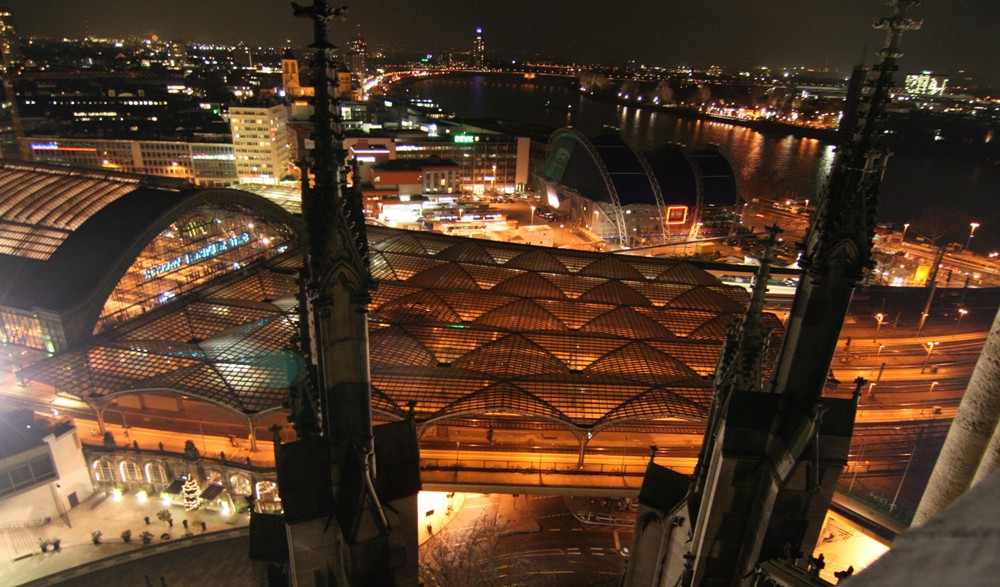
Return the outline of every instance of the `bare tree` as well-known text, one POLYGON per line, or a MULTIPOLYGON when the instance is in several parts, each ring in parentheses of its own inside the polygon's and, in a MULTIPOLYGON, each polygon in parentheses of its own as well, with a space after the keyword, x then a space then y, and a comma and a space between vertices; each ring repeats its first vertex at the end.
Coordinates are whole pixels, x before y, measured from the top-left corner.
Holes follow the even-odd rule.
POLYGON ((916 233, 926 238, 931 244, 942 247, 945 243, 938 242, 944 237, 957 238, 958 231, 967 226, 961 215, 955 208, 939 207, 927 208, 913 224, 913 229, 916 233))
POLYGON ((448 526, 425 543, 421 549, 420 574, 425 585, 435 587, 499 587, 525 584, 530 573, 529 566, 519 559, 517 552, 500 548, 500 542, 508 528, 508 524, 502 517, 484 512, 471 526, 453 530, 448 526))

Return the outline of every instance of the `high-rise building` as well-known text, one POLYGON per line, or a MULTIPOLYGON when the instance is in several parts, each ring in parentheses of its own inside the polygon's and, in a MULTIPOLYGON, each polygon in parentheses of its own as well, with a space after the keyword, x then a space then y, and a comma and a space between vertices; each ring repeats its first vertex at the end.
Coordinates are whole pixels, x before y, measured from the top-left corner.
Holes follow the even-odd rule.
POLYGON ((0 51, 3 57, 3 64, 7 67, 20 62, 21 58, 20 44, 20 40, 16 33, 12 23, 12 13, 8 10, 4 9, 0 9, 0 51))
MULTIPOLYGON (((13 132, 15 142, 24 136, 23 126, 17 100, 14 93, 13 79, 17 65, 21 61, 20 43, 12 24, 12 14, 7 9, 0 9, 0 71, 4 95, 10 104, 11 128, 13 132)), ((18 155, 21 160, 29 160, 29 154, 22 149, 18 155)), ((9 157, 14 157, 14 153, 7 153, 0 150, 0 156, 9 157)), ((3 140, 2 144, 10 144, 9 140, 3 140)))
POLYGON ((362 85, 367 75, 367 44, 361 35, 360 24, 357 36, 348 43, 347 64, 355 81, 362 85))
POLYGON ((482 27, 476 27, 476 37, 473 46, 473 67, 477 69, 482 69, 485 64, 485 43, 483 37, 483 31, 482 27))
POLYGON ((177 42, 170 42, 167 51, 167 64, 170 69, 183 69, 187 64, 187 48, 183 43, 177 42))
POLYGON ((230 122, 233 138, 233 149, 236 160, 236 168, 241 182, 253 183, 276 184, 291 171, 291 161, 288 130, 288 117, 284 104, 255 106, 235 106, 229 109, 230 122))

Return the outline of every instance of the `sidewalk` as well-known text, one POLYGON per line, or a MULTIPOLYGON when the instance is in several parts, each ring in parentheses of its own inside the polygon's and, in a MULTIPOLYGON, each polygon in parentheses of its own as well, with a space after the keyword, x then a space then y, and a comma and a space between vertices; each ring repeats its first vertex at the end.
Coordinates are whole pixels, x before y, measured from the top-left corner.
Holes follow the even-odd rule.
POLYGON ((583 524, 623 527, 633 527, 635 522, 638 499, 629 499, 623 510, 616 506, 620 503, 619 498, 595 497, 584 497, 564 496, 566 508, 577 521, 583 524))
POLYGON ((162 543, 161 534, 169 530, 172 540, 176 541, 184 536, 183 520, 188 520, 191 533, 198 535, 202 533, 200 522, 205 521, 207 533, 249 525, 249 517, 247 513, 223 516, 217 512, 200 510, 189 512, 178 506, 164 506, 158 498, 151 497, 141 504, 135 494, 126 494, 118 498, 111 496, 102 501, 88 501, 68 512, 69 519, 55 518, 45 526, 13 530, 0 530, 0 551, 4 556, 3 572, 0 576, 0 587, 20 585, 68 569, 122 553, 135 552, 147 547, 142 544, 140 534, 147 530, 154 535, 152 544, 162 543), (32 555, 16 560, 11 559, 23 552, 10 552, 15 539, 22 545, 25 539, 33 539, 35 547, 32 555), (38 544, 40 540, 56 539, 61 539, 61 551, 42 553, 38 544), (156 518, 156 512, 167 508, 173 516, 174 526, 170 529, 156 518), (127 529, 132 531, 131 543, 124 543, 120 534, 127 529), (101 545, 93 544, 92 535, 94 531, 102 532, 101 545), (151 525, 146 525, 144 519, 148 515, 151 525))
POLYGON ((525 496, 514 497, 510 494, 487 494, 483 496, 473 494, 421 491, 419 499, 418 543, 422 545, 459 518, 463 520, 457 527, 465 527, 475 523, 476 518, 482 515, 482 508, 495 508, 495 512, 502 520, 504 535, 537 532, 542 528, 528 510, 525 496))

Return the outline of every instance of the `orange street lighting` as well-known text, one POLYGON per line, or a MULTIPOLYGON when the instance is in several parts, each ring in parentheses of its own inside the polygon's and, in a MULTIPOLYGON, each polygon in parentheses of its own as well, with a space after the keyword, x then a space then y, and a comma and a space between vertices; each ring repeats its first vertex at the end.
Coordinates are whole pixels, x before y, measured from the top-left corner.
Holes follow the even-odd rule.
POLYGON ((965 245, 964 250, 968 250, 970 244, 976 230, 980 225, 980 224, 976 222, 972 222, 970 225, 970 232, 965 245))
POLYGON ((969 313, 967 309, 962 308, 957 309, 959 316, 956 323, 955 331, 957 332, 962 318, 969 313))
POLYGON ((924 345, 927 351, 927 355, 922 365, 920 373, 922 374, 924 373, 930 357, 934 349, 939 343, 937 342, 928 342, 924 345))
POLYGON ((873 342, 877 342, 877 338, 881 327, 884 321, 885 317, 884 313, 878 313, 874 316, 877 321, 877 327, 876 332, 873 338, 873 342))
POLYGON ((536 206, 532 205, 530 206, 531 214, 531 225, 533 225, 534 221, 534 215, 536 208, 536 206))

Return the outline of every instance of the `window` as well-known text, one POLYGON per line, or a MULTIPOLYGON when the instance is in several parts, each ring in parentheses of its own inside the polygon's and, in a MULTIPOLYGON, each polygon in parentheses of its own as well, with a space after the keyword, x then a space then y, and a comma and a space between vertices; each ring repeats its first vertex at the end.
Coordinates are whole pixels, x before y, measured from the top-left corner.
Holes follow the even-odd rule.
POLYGON ((222 485, 222 475, 219 471, 215 470, 208 470, 205 474, 205 486, 212 485, 222 485))
POLYGON ((274 482, 268 481, 261 481, 256 484, 257 499, 263 501, 273 501, 277 499, 277 486, 274 482))
POLYGON ((115 481, 114 469, 109 459, 100 459, 92 462, 92 468, 94 472, 94 477, 96 481, 107 483, 114 483, 115 481))
POLYGON ((121 477, 124 482, 142 482, 143 478, 139 466, 133 461, 123 461, 120 466, 121 477))
POLYGON ((147 482, 156 486, 168 486, 166 473, 162 465, 158 463, 149 463, 145 465, 147 482))
POLYGON ((0 469, 0 496, 5 495, 40 484, 45 481, 56 478, 55 471, 48 453, 24 462, 0 469))
POLYGON ((261 481, 256 484, 257 501, 257 505, 261 512, 281 512, 281 500, 278 493, 278 488, 275 482, 269 481, 261 481))
POLYGON ((230 477, 230 484, 234 495, 239 495, 244 496, 251 495, 252 493, 250 480, 245 475, 235 474, 230 477))

